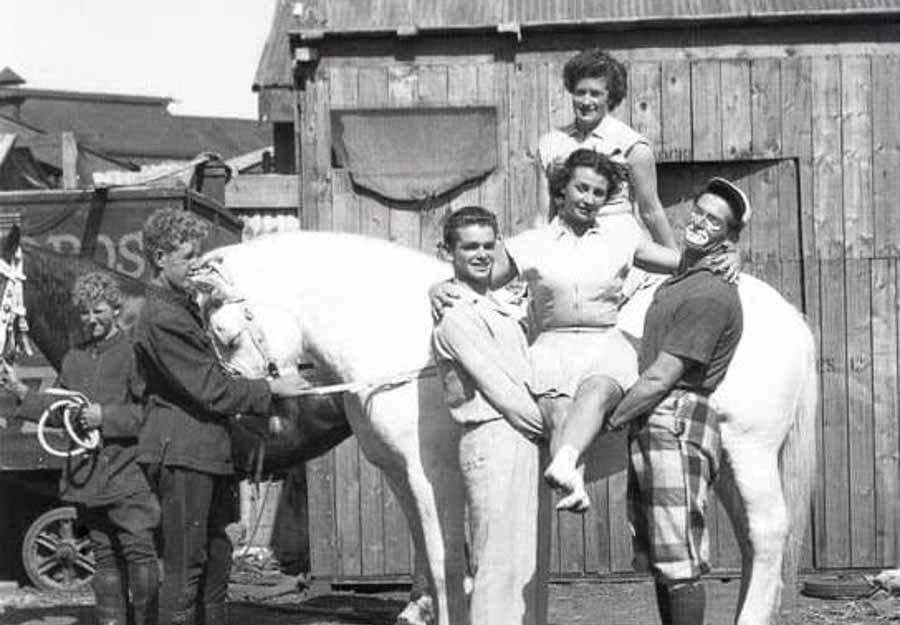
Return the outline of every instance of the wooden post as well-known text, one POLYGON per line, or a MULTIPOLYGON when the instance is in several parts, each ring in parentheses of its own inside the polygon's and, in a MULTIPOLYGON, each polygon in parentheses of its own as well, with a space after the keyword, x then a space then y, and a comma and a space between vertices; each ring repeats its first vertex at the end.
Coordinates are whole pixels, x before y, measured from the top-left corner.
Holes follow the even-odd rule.
POLYGON ((73 133, 69 131, 63 131, 61 135, 62 169, 62 186, 66 189, 73 189, 78 187, 77 161, 78 153, 77 143, 73 133))

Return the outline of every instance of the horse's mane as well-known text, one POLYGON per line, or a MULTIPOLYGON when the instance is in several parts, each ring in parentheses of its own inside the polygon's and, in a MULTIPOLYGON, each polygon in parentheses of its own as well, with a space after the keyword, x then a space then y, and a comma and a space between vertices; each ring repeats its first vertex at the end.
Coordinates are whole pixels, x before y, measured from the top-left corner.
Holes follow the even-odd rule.
POLYGON ((59 368, 64 355, 78 339, 80 324, 77 312, 71 301, 71 293, 75 280, 85 273, 98 271, 111 276, 116 280, 126 298, 122 323, 126 327, 131 324, 148 289, 156 288, 138 279, 116 271, 87 258, 64 254, 26 242, 22 244, 24 271, 26 278, 24 293, 30 334, 41 351, 54 367, 59 368))

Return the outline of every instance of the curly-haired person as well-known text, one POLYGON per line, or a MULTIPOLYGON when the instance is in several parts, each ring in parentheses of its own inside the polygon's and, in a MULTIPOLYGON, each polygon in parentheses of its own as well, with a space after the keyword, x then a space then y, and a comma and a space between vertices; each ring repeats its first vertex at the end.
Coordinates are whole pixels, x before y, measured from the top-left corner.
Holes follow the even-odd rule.
MULTIPOLYGON (((102 444, 96 452, 72 457, 67 462, 60 481, 60 498, 77 505, 80 523, 87 528, 94 548, 96 570, 91 581, 96 599, 96 621, 102 625, 126 625, 126 606, 130 604, 135 625, 149 625, 157 622, 158 567, 152 532, 159 525, 160 507, 136 461, 138 433, 143 422, 143 411, 140 401, 143 394, 143 384, 135 369, 134 356, 130 338, 118 323, 123 297, 115 280, 107 274, 94 272, 82 276, 74 283, 72 301, 78 311, 84 336, 82 341, 64 356, 56 386, 83 393, 91 402, 83 409, 82 418, 87 427, 100 429, 102 444)), ((13 377, 9 383, 22 402, 18 413, 23 418, 36 419, 58 396, 34 392, 13 377)))
POLYGON ((291 395, 305 386, 297 372, 285 372, 282 377, 272 380, 231 377, 219 363, 197 307, 188 290, 188 271, 199 258, 201 244, 208 232, 206 224, 190 212, 165 207, 150 214, 143 226, 144 253, 153 273, 151 289, 134 328, 134 345, 137 364, 145 383, 146 421, 140 436, 139 461, 148 465, 162 508, 161 528, 164 580, 160 590, 160 623, 220 624, 227 622, 225 604, 231 560, 231 544, 224 527, 234 519, 235 505, 231 443, 227 417, 236 414, 260 415, 269 414, 273 395, 291 395))
POLYGON ((629 126, 610 115, 627 95, 627 72, 624 65, 608 53, 598 48, 592 48, 579 53, 568 60, 563 69, 563 84, 571 96, 574 119, 570 124, 549 131, 539 139, 538 154, 543 182, 539 199, 539 209, 549 208, 551 219, 558 209, 552 202, 548 182, 552 169, 562 164, 573 150, 585 148, 604 154, 617 163, 626 167, 629 175, 622 187, 608 198, 600 213, 633 212, 633 202, 641 219, 656 242, 673 249, 678 246, 658 195, 655 158, 649 141, 629 126))

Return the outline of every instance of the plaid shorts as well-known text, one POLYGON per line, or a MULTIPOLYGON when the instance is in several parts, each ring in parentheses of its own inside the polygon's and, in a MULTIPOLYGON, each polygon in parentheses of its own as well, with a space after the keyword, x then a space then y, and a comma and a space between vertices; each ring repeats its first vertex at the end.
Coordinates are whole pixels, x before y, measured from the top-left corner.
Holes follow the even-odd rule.
POLYGON ((650 570, 658 577, 669 580, 695 579, 708 570, 709 540, 706 523, 706 509, 709 488, 718 474, 721 444, 718 416, 705 397, 685 391, 676 390, 660 403, 649 417, 636 423, 629 436, 628 507, 629 519, 632 531, 636 570, 650 570))

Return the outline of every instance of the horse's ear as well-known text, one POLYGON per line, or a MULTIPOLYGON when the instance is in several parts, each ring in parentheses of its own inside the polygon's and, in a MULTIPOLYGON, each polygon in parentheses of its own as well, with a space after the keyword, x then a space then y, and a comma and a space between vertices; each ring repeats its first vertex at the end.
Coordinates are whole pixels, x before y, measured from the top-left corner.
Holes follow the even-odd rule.
POLYGON ((12 259, 21 244, 21 231, 18 224, 14 224, 4 238, 2 249, 2 255, 4 259, 8 261, 12 259))

